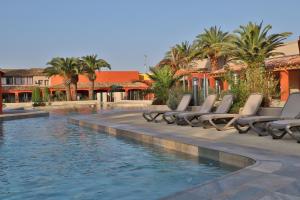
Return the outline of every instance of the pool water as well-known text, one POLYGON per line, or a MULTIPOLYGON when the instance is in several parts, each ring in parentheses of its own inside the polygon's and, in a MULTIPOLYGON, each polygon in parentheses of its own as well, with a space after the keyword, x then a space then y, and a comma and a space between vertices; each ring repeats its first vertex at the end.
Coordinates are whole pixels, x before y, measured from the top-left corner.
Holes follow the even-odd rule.
POLYGON ((237 169, 214 161, 168 151, 164 149, 147 145, 143 145, 129 140, 117 138, 67 123, 67 116, 62 112, 56 112, 47 117, 3 122, 1 126, 0 145, 0 199, 10 200, 39 199, 104 199, 157 199, 224 175, 237 169))

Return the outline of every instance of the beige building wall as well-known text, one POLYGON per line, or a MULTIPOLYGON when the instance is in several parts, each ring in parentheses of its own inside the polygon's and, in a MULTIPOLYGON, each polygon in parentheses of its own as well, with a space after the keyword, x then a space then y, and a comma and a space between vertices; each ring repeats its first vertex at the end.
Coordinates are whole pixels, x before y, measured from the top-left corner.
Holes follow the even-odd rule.
POLYGON ((286 43, 282 46, 276 49, 276 51, 281 52, 283 52, 286 56, 291 55, 295 55, 300 53, 299 51, 298 42, 299 41, 290 41, 292 42, 288 42, 286 43))
POLYGON ((44 86, 49 87, 51 85, 50 80, 47 76, 33 76, 33 84, 36 85, 44 86))

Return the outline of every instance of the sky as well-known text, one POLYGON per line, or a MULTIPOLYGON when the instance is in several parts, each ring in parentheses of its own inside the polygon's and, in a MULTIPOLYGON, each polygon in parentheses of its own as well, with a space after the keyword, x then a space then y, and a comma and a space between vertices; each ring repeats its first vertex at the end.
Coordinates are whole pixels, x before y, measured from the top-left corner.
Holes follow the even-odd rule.
POLYGON ((283 1, 275 0, 217 0, 212 1, 192 0, 0 0, 0 68, 16 68, 45 67, 47 62, 54 57, 78 57, 90 54, 96 54, 110 63, 113 70, 134 70, 145 71, 145 54, 147 66, 152 66, 159 62, 170 47, 184 41, 192 42, 204 29, 214 25, 219 26, 225 31, 233 31, 241 25, 252 21, 258 23, 262 21, 273 26, 272 32, 294 32, 288 40, 296 40, 300 34, 300 0, 287 0, 283 1))

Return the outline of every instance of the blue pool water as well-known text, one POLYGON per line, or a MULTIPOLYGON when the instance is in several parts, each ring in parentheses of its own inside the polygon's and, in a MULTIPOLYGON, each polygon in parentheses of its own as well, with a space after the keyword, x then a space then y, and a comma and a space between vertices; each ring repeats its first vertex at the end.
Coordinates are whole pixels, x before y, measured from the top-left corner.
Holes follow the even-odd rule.
POLYGON ((61 112, 57 112, 48 117, 3 122, 1 126, 0 145, 0 199, 10 200, 39 199, 43 200, 50 199, 104 199, 157 199, 188 188, 231 172, 236 169, 211 160, 207 160, 168 151, 164 149, 146 145, 139 144, 129 140, 117 138, 73 125, 67 123, 67 117, 61 112))

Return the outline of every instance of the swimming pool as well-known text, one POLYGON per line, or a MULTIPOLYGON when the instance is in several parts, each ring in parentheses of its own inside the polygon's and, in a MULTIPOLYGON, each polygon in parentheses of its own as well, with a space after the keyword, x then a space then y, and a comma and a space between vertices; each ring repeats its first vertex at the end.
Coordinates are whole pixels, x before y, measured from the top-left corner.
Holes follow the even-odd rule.
POLYGON ((162 148, 139 144, 130 140, 117 138, 67 123, 66 111, 59 111, 47 117, 4 122, 1 124, 0 147, 0 199, 109 199, 157 199, 188 188, 231 172, 237 169, 214 161, 168 151, 162 148))

